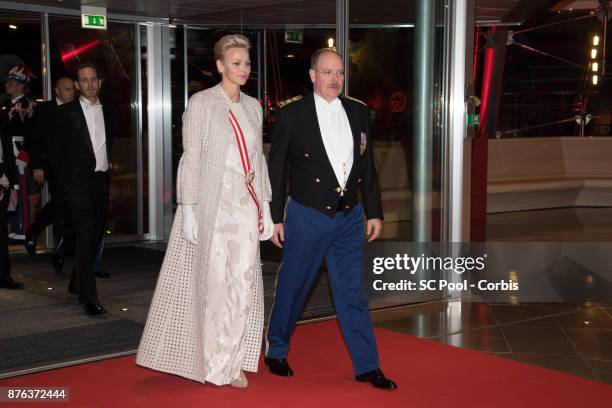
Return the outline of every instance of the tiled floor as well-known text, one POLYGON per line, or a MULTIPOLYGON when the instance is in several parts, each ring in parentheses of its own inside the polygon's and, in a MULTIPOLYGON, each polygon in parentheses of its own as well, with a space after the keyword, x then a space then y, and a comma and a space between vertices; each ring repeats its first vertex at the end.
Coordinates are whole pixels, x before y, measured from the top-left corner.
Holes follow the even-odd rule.
POLYGON ((581 304, 559 303, 533 303, 516 305, 487 303, 458 302, 439 302, 378 311, 373 313, 373 318, 377 326, 459 347, 466 348, 539 366, 606 383, 612 384, 612 303, 587 303, 581 304))

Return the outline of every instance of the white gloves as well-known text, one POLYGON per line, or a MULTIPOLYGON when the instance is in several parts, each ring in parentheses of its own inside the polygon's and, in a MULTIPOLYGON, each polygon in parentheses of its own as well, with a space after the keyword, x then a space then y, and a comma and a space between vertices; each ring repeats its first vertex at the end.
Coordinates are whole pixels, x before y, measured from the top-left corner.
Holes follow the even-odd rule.
POLYGON ((197 244, 198 234, 198 227, 195 212, 194 205, 186 205, 182 204, 181 207, 183 219, 182 220, 182 238, 193 244, 197 244))
POLYGON ((259 240, 262 241, 268 240, 272 237, 274 230, 274 224, 271 217, 270 210, 270 206, 269 201, 264 201, 262 206, 264 231, 260 235, 259 240))

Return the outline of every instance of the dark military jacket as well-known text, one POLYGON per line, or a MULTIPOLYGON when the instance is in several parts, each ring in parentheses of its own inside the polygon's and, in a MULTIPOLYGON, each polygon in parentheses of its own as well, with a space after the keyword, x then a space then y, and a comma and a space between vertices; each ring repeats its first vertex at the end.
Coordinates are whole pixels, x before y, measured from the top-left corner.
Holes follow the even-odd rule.
POLYGON ((269 158, 269 173, 272 189, 271 215, 274 223, 282 223, 284 219, 284 211, 287 194, 287 181, 289 181, 288 193, 292 200, 332 217, 339 211, 347 213, 361 201, 363 205, 367 219, 383 218, 379 184, 372 151, 372 139, 369 133, 369 110, 363 102, 347 97, 340 98, 352 129, 354 157, 353 165, 344 189, 340 187, 325 149, 318 122, 314 98, 315 94, 311 93, 302 98, 295 98, 277 111, 277 121, 272 134, 272 143, 269 158))

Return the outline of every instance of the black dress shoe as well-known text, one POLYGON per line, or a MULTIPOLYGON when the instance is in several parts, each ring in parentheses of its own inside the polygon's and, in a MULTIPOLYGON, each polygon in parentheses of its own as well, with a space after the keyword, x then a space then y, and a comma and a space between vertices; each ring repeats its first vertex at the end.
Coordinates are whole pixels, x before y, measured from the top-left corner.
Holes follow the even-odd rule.
POLYGON ((111 276, 111 274, 103 270, 99 271, 94 272, 95 276, 101 278, 107 278, 111 276))
POLYGON ((56 253, 55 253, 52 260, 53 268, 55 269, 56 273, 61 274, 63 270, 64 263, 64 259, 60 254, 56 253))
POLYGON ((265 363, 268 367, 270 372, 275 375, 288 377, 293 376, 293 372, 285 358, 277 359, 273 358, 269 358, 265 357, 265 363))
POLYGON ((363 382, 369 382, 373 387, 378 388, 384 389, 391 390, 397 389, 397 384, 391 380, 385 377, 381 370, 377 368, 377 370, 372 371, 358 375, 354 378, 358 381, 363 382))
POLYGON ((36 241, 30 239, 26 239, 26 241, 24 245, 26 250, 31 256, 35 256, 36 254, 36 241))
POLYGON ((84 304, 84 308, 87 313, 92 316, 103 314, 107 313, 107 310, 98 302, 87 302, 84 304))
POLYGON ((24 286, 23 283, 14 281, 11 277, 9 277, 0 280, 0 288, 12 289, 14 290, 23 289, 24 286))

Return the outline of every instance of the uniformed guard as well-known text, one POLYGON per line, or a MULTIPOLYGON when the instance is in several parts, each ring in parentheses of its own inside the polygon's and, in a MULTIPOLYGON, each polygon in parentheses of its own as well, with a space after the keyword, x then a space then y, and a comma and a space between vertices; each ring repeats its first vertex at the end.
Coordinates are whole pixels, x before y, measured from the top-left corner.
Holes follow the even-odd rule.
POLYGON ((20 232, 27 222, 28 210, 28 198, 24 191, 26 185, 24 173, 28 158, 25 148, 29 140, 31 117, 33 112, 34 104, 26 95, 29 82, 33 75, 29 68, 24 65, 17 65, 9 71, 5 84, 5 93, 11 97, 0 108, 0 181, 0 249, 0 288, 23 289, 23 283, 12 280, 11 273, 11 268, 8 251, 8 239, 13 237, 22 238, 16 231, 20 232), (9 235, 7 228, 7 212, 10 206, 11 211, 20 210, 23 217, 12 225, 12 231, 9 235), (21 188, 21 200, 17 196, 21 188))
POLYGON ((344 65, 339 54, 331 49, 320 49, 313 54, 309 73, 315 91, 304 97, 295 97, 281 104, 273 132, 269 163, 269 171, 272 187, 271 215, 275 225, 272 242, 283 249, 282 263, 278 272, 275 296, 265 336, 266 363, 273 374, 292 377, 293 373, 287 361, 290 338, 312 285, 325 258, 336 311, 353 364, 354 373, 358 381, 367 382, 378 388, 395 389, 398 385, 385 377, 380 367, 368 302, 362 286, 362 270, 364 233, 364 214, 367 221, 368 242, 376 239, 381 232, 383 215, 381 206, 379 185, 375 167, 369 130, 369 111, 364 102, 341 96, 344 78, 344 65), (289 162, 289 202, 285 212, 287 172, 289 162))
POLYGON ((23 241, 25 237, 24 232, 30 222, 30 203, 37 201, 36 197, 31 198, 30 193, 40 189, 34 184, 29 167, 32 121, 35 102, 27 96, 29 89, 30 80, 35 77, 32 72, 26 65, 21 64, 14 67, 9 71, 5 84, 5 93, 11 97, 0 108, 0 126, 3 132, 12 142, 15 159, 15 164, 18 171, 18 184, 14 188, 20 190, 16 212, 16 216, 9 219, 11 226, 11 232, 8 238, 15 241, 23 241))

